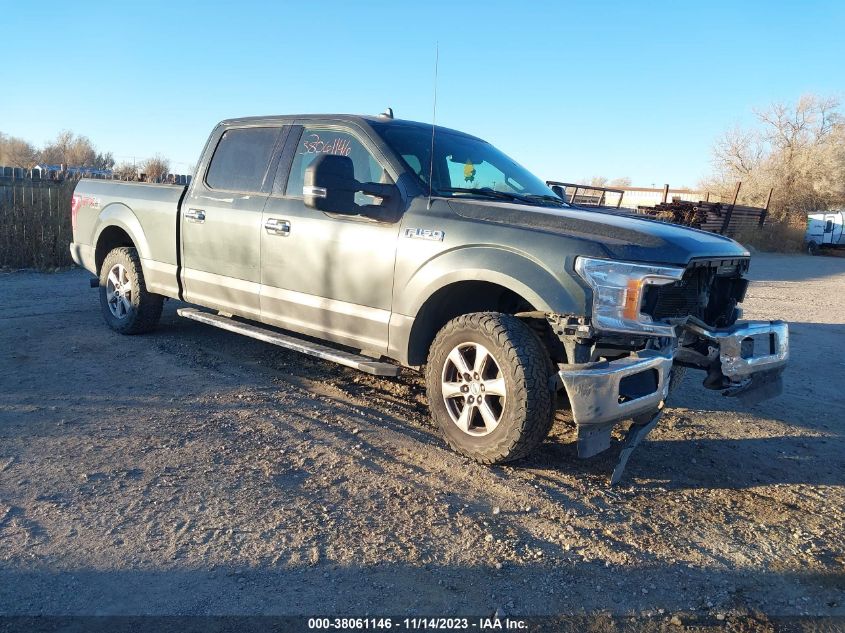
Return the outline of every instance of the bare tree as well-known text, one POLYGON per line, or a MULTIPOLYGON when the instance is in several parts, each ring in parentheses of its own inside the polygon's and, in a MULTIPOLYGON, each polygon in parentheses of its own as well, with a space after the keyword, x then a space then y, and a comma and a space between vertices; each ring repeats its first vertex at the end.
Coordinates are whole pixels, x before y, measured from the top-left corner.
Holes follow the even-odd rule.
POLYGON ((141 166, 141 173, 145 174, 147 181, 159 181, 170 172, 170 160, 157 153, 155 156, 144 161, 141 166))
POLYGON ((138 180, 138 168, 134 163, 126 162, 125 161, 116 165, 113 170, 114 175, 121 180, 128 181, 134 181, 138 180))
POLYGON ((834 98, 804 95, 794 104, 777 103, 755 113, 759 124, 749 129, 732 128, 716 141, 713 151, 713 160, 716 173, 702 185, 725 196, 738 179, 743 182, 742 193, 744 198, 759 202, 765 198, 770 188, 775 188, 770 210, 775 218, 802 221, 806 212, 845 203, 845 126, 838 101, 834 98))
POLYGON ((111 169, 115 163, 111 153, 99 153, 88 138, 84 136, 78 136, 69 131, 61 131, 54 140, 47 143, 39 154, 39 162, 47 164, 61 164, 76 167, 90 167, 98 169, 111 169))
POLYGON ((764 147, 758 131, 743 130, 737 126, 726 132, 716 143, 713 150, 715 162, 723 169, 733 175, 744 176, 759 168, 765 153, 764 147))
POLYGON ((610 179, 604 176, 594 176, 588 179, 581 179, 587 185, 595 187, 610 187, 608 188, 618 187, 631 186, 631 179, 628 177, 621 177, 610 179))
POLYGON ((32 168, 36 163, 37 152, 33 145, 22 139, 10 136, 0 133, 0 165, 28 169, 32 168))

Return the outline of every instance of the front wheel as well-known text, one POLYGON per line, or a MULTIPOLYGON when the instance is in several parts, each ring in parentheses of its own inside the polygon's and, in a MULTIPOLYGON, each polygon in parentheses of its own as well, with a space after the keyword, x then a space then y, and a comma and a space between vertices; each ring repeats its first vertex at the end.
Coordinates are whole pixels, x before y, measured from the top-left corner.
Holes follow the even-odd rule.
POLYGON ((108 252, 100 270, 99 296, 103 315, 106 322, 113 330, 123 334, 137 334, 154 330, 161 315, 164 297, 160 295, 149 292, 146 287, 140 259, 135 248, 121 247, 108 252))
POLYGON ((552 365, 548 354, 536 333, 514 316, 489 312, 464 315, 452 320, 441 329, 431 346, 426 371, 426 383, 430 410, 446 441, 454 450, 481 463, 490 464, 516 460, 528 454, 548 435, 554 421, 555 395, 550 384, 552 365))
POLYGON ((811 240, 807 245, 807 250, 808 254, 812 256, 816 256, 820 254, 819 251, 819 247, 817 243, 811 240))

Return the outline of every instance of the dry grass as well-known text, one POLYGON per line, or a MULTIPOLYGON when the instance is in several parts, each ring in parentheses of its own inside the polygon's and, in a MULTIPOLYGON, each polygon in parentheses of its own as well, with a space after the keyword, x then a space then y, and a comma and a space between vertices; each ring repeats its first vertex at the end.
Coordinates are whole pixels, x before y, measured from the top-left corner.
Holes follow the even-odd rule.
POLYGON ((777 223, 766 224, 762 227, 756 227, 739 230, 731 237, 747 247, 752 247, 760 251, 786 253, 804 252, 804 244, 805 226, 782 222, 777 223))
POLYGON ((73 265, 68 249, 72 234, 70 215, 70 204, 75 181, 67 181, 59 183, 0 183, 0 269, 34 268, 40 270, 53 270, 73 265))

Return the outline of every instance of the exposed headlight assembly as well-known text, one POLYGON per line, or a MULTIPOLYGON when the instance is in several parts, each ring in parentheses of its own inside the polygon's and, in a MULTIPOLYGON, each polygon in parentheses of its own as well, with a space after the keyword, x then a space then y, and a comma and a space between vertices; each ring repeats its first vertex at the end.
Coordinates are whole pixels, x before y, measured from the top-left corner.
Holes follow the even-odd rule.
POLYGON ((679 281, 685 272, 683 268, 631 263, 584 257, 577 257, 575 264, 575 270, 588 284, 593 290, 592 324, 595 329, 603 331, 646 334, 656 336, 674 336, 673 327, 665 324, 655 324, 649 315, 641 313, 642 300, 646 288, 650 285, 663 285, 679 281))

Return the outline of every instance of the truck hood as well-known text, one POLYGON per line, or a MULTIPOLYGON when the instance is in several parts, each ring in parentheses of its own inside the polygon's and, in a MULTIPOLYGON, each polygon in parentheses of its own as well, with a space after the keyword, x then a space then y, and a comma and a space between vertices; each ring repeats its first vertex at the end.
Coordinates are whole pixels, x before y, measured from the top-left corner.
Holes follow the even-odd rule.
POLYGON ((622 260, 686 265, 691 259, 701 257, 747 257, 751 254, 742 246, 729 238, 712 233, 615 211, 543 207, 483 200, 448 200, 454 212, 465 218, 562 235, 595 243, 605 249, 610 258, 622 260))

